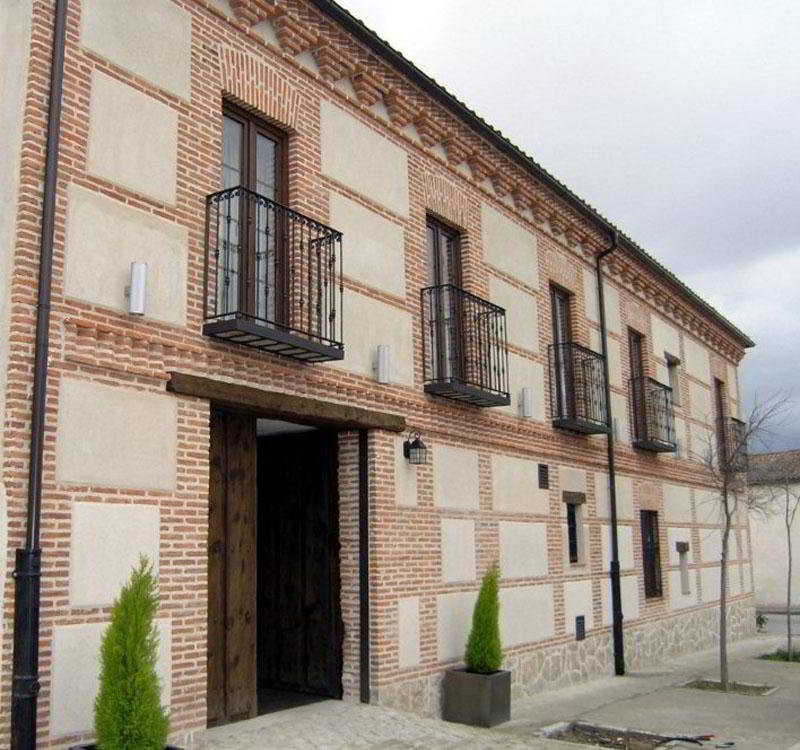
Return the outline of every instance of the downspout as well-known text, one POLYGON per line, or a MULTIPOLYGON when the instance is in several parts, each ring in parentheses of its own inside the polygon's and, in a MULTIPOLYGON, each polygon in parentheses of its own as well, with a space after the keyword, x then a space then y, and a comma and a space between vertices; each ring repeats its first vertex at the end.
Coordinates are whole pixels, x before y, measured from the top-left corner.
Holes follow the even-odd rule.
POLYGON ((605 397, 607 408, 607 455, 609 479, 609 494, 611 518, 611 550, 610 573, 612 608, 612 626, 615 675, 625 675, 623 631, 623 619, 621 597, 616 489, 613 419, 611 405, 606 321, 604 299, 604 289, 602 280, 601 261, 618 248, 618 234, 616 230, 612 233, 612 246, 596 255, 596 271, 601 340, 603 360, 605 397))
POLYGON ((45 171, 42 210, 37 310, 34 363, 25 548, 16 550, 15 583, 14 639, 12 683, 11 750, 32 750, 36 747, 38 680, 38 662, 41 550, 39 545, 42 485, 44 429, 45 425, 53 248, 66 29, 67 0, 56 0, 52 46, 45 171))

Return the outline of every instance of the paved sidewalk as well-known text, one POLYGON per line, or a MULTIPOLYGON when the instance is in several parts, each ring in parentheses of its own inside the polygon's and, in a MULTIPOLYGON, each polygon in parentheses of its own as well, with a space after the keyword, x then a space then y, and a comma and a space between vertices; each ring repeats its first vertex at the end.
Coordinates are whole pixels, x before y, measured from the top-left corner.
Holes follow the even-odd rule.
POLYGON ((206 736, 207 750, 264 750, 269 749, 298 750, 310 748, 329 750, 348 748, 369 748, 375 750, 407 750, 413 748, 438 750, 446 748, 472 749, 495 748, 537 748, 551 750, 571 750, 583 747, 535 737, 518 737, 417 716, 381 707, 330 700, 311 704, 208 730, 206 736))
MULTIPOLYGON (((763 635, 730 647, 731 678, 736 681, 777 686, 778 690, 764 697, 751 697, 682 688, 683 683, 702 677, 717 678, 716 652, 705 652, 674 660, 670 664, 620 677, 611 677, 540 695, 533 700, 512 705, 512 721, 491 730, 477 729, 374 706, 333 701, 324 701, 270 714, 252 720, 210 729, 206 734, 207 750, 325 749, 366 748, 388 750, 463 748, 538 748, 542 750, 571 750, 589 746, 558 742, 542 736, 544 728, 560 722, 580 721, 585 723, 673 735, 715 734, 715 740, 704 745, 708 749, 727 741, 735 743, 734 750, 800 750, 800 665, 764 661, 755 658, 782 643, 780 637, 763 635)), ((699 746, 681 743, 672 747, 695 748, 699 746)))
MULTIPOLYGON (((757 656, 772 651, 782 642, 780 637, 765 635, 730 646, 729 663, 731 678, 738 682, 773 685, 779 689, 761 698, 682 688, 683 683, 700 678, 718 679, 717 651, 708 651, 677 659, 669 664, 621 677, 612 677, 541 695, 534 700, 512 706, 512 721, 497 729, 514 737, 535 737, 545 727, 561 722, 576 721, 610 727, 635 729, 668 735, 695 735, 712 733, 716 738, 704 746, 711 748, 724 742, 735 742, 735 750, 790 750, 800 750, 800 665, 759 660, 757 656)), ((697 745, 680 743, 677 747, 697 748, 697 745)), ((564 750, 574 746, 564 745, 564 750)))

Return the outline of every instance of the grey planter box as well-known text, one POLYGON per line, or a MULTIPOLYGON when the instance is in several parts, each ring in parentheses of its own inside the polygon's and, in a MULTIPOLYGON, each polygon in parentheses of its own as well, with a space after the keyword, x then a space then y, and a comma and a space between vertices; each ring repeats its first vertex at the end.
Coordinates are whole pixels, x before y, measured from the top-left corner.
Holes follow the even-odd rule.
POLYGON ((448 721, 483 727, 491 727, 509 720, 510 715, 511 675, 509 671, 502 670, 489 674, 480 674, 467 671, 465 668, 446 671, 443 684, 443 718, 448 721))

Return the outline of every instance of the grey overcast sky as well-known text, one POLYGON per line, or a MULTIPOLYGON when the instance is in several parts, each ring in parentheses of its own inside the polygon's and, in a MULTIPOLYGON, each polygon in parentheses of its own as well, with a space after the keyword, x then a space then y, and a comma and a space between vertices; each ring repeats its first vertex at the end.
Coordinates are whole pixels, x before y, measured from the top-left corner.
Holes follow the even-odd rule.
MULTIPOLYGON (((784 388, 795 388, 800 364, 800 27, 799 0, 401 0, 339 0, 351 12, 637 241, 757 342, 745 357, 740 373, 746 402, 784 388)), ((795 404, 777 448, 800 448, 800 406, 795 404)))

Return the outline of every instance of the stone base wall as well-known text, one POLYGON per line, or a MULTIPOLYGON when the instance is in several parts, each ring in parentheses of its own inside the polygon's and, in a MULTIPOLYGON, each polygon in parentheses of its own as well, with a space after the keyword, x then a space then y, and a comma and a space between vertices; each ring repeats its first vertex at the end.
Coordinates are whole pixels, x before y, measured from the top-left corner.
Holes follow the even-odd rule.
MULTIPOLYGON (((608 631, 581 641, 564 643, 509 656, 504 666, 512 672, 512 701, 523 700, 547 691, 566 687, 613 674, 613 655, 612 634, 608 631)), ((679 614, 662 620, 625 627, 625 652, 626 670, 633 671, 656 665, 668 659, 716 647, 718 643, 719 606, 679 614)), ((439 672, 409 680, 380 686, 373 690, 373 702, 426 716, 441 717, 440 695, 443 673, 439 672)), ((751 598, 729 604, 728 631, 731 642, 755 635, 755 608, 751 598)))

